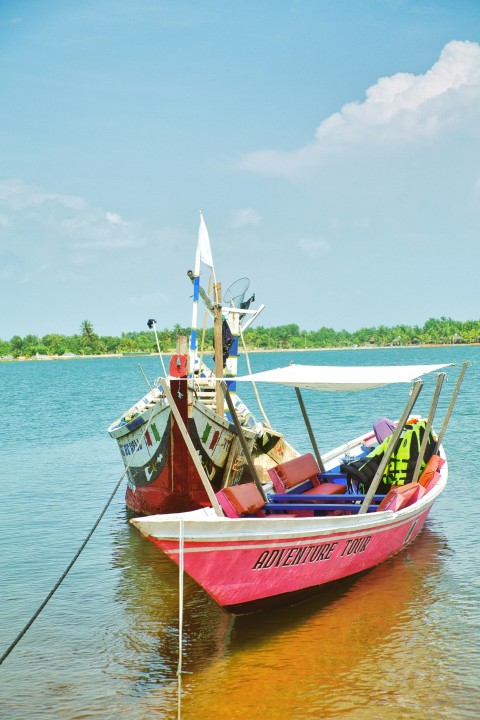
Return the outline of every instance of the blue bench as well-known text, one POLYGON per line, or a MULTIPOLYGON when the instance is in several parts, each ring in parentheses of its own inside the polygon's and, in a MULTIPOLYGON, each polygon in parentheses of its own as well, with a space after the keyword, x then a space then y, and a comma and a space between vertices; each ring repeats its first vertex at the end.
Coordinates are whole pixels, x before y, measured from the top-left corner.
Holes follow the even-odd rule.
MULTIPOLYGON (((354 513, 358 513, 362 503, 343 503, 331 502, 327 503, 287 502, 282 503, 278 502, 270 502, 265 504, 265 509, 272 514, 278 514, 304 512, 311 512, 313 516, 338 511, 354 513)), ((367 512, 372 512, 377 511, 379 505, 371 505, 367 512)))
MULTIPOLYGON (((323 502, 337 505, 340 502, 361 502, 365 499, 365 494, 342 494, 338 495, 324 494, 318 494, 314 495, 299 493, 295 493, 281 494, 269 494, 269 503, 275 503, 304 502, 312 503, 323 502)), ((373 502, 380 502, 384 499, 385 495, 378 494, 373 496, 373 502)))

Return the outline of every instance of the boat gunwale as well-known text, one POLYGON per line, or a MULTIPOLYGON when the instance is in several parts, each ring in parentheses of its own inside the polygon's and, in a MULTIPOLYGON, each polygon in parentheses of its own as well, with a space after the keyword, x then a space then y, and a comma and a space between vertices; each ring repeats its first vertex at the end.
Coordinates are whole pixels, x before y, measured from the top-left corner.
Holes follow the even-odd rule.
POLYGON ((177 513, 166 515, 156 515, 130 519, 130 523, 136 527, 144 536, 166 541, 178 541, 180 524, 182 523, 184 542, 193 544, 240 542, 244 544, 262 541, 266 542, 305 539, 367 530, 374 532, 394 527, 414 519, 430 509, 434 502, 446 487, 448 480, 448 466, 446 462, 440 473, 441 477, 437 485, 413 504, 397 511, 385 510, 359 515, 303 517, 286 516, 259 518, 236 518, 218 517, 212 513, 207 515, 208 508, 185 513, 177 513))

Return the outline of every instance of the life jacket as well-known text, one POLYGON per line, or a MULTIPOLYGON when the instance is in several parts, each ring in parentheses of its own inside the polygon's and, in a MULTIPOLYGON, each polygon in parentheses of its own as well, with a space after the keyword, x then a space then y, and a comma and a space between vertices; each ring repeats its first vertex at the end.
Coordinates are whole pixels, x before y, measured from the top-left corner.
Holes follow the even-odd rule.
MULTIPOLYGON (((379 492, 386 492, 393 485, 404 485, 412 480, 416 464, 426 427, 426 420, 407 422, 388 464, 382 477, 379 492)), ((340 466, 341 472, 345 472, 347 476, 347 483, 350 488, 354 485, 363 492, 367 491, 381 462, 392 436, 389 436, 371 452, 367 456, 340 466)), ((433 453, 436 443, 436 438, 431 430, 423 459, 421 469, 423 469, 433 453)))

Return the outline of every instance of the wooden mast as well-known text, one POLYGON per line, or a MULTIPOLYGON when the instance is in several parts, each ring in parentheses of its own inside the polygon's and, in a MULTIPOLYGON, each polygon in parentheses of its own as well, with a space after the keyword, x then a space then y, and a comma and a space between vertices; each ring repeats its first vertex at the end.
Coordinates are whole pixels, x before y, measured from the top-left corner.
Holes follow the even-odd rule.
POLYGON ((222 299, 221 283, 214 283, 214 347, 215 369, 215 377, 217 378, 216 391, 216 413, 222 417, 224 416, 224 398, 219 386, 221 378, 223 377, 223 359, 222 336, 222 307, 221 303, 222 299))

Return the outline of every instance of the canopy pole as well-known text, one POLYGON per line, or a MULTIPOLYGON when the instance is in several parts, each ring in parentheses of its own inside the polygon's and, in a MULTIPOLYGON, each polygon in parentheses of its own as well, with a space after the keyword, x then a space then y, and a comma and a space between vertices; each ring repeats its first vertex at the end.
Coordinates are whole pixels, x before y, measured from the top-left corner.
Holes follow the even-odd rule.
POLYGON ((417 482, 420 473, 426 450, 439 398, 443 383, 446 377, 446 373, 440 373, 438 376, 433 398, 426 424, 424 434, 420 448, 411 482, 417 482))
POLYGON ((213 508, 218 517, 225 517, 207 475, 198 455, 179 411, 176 405, 169 386, 165 379, 159 379, 164 393, 169 403, 170 409, 173 414, 190 454, 213 508))
POLYGON ((456 385, 454 389, 450 403, 441 429, 438 438, 437 442, 435 447, 434 454, 438 454, 438 451, 442 443, 445 432, 454 406, 469 362, 465 361, 462 365, 462 368, 458 377, 456 385))
POLYGON ((390 441, 370 486, 366 494, 359 511, 359 515, 367 512, 373 497, 376 492, 388 463, 393 452, 397 445, 399 439, 423 385, 422 379, 417 379, 413 385, 409 399, 395 430, 391 437, 390 441))
POLYGON ((267 495, 259 478, 249 449, 246 442, 241 425, 234 407, 232 399, 225 381, 221 381, 219 384, 224 396, 235 427, 236 432, 246 459, 248 467, 257 488, 266 502, 268 501, 267 495))
POLYGON ((316 441, 310 422, 302 396, 299 388, 295 386, 295 390, 299 404, 303 417, 308 433, 312 447, 314 451, 318 466, 321 472, 325 472, 325 468, 316 441))

